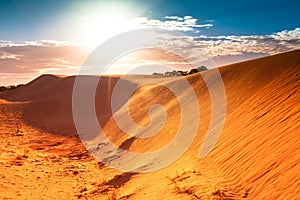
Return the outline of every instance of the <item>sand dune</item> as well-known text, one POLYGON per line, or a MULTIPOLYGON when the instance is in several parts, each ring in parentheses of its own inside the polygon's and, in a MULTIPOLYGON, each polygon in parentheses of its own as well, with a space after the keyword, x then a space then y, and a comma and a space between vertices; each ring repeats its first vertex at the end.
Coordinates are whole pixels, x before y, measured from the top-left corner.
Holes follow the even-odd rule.
MULTIPOLYGON (((144 174, 119 172, 108 168, 100 163, 87 152, 77 136, 72 114, 72 89, 76 77, 67 77, 51 75, 43 75, 24 86, 15 90, 0 94, 1 101, 0 160, 0 176, 3 181, 0 188, 2 198, 20 199, 29 198, 37 199, 39 195, 49 199, 57 198, 66 199, 84 198, 91 199, 299 199, 300 189, 300 137, 298 133, 300 128, 300 55, 300 50, 230 65, 219 68, 226 89, 227 107, 225 126, 215 148, 207 157, 200 159, 198 155, 210 122, 212 108, 208 90, 199 73, 186 77, 193 88, 198 99, 200 110, 200 125, 193 143, 184 155, 169 166, 158 171, 144 174)), ((178 98, 164 86, 182 87, 183 78, 165 78, 132 75, 125 77, 114 76, 101 78, 96 93, 96 110, 99 121, 108 138, 116 145, 129 151, 142 153, 151 152, 163 147, 173 139, 179 126, 182 114, 179 109, 178 98), (113 114, 122 116, 126 114, 122 108, 126 101, 121 101, 114 114, 111 110, 111 96, 116 83, 121 80, 127 87, 140 87, 129 100, 131 116, 138 125, 146 125, 151 122, 148 113, 151 105, 160 104, 164 107, 168 117, 162 130, 153 137, 146 139, 132 137, 126 134, 116 125, 113 114), (159 84, 143 85, 146 79, 159 84)), ((195 111, 189 110, 190 102, 182 104, 182 110, 195 111)), ((199 119, 193 118, 194 114, 190 112, 188 120, 192 123, 199 119)), ((183 88, 182 97, 191 95, 183 88)), ((97 136, 91 135, 90 140, 97 136)), ((185 134, 189 134, 188 128, 185 134)))

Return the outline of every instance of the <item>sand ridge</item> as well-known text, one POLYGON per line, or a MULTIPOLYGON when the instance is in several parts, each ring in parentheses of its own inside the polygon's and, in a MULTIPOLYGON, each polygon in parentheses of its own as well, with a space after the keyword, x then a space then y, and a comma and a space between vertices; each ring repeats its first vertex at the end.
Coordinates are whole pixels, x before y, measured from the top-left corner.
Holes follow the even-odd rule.
MULTIPOLYGON (((224 130, 214 150, 205 159, 199 159, 198 154, 209 124, 211 109, 209 94, 204 82, 198 74, 187 77, 197 95, 200 108, 200 125, 196 137, 188 151, 178 160, 160 171, 144 174, 136 174, 120 172, 106 167, 88 153, 77 136, 72 117, 72 88, 75 77, 62 77, 54 75, 44 75, 24 86, 13 91, 0 93, 1 121, 0 137, 1 147, 0 168, 1 174, 0 197, 5 199, 76 199, 80 198, 85 199, 299 199, 300 189, 300 181, 298 173, 300 169, 300 139, 298 133, 300 129, 300 103, 299 99, 300 79, 300 50, 231 65, 219 68, 225 85, 227 98, 227 112, 224 130)), ((105 88, 113 88, 120 77, 103 77, 100 82, 96 98, 98 103, 96 109, 100 122, 110 139, 117 145, 134 152, 148 152, 162 147, 172 139, 178 126, 181 114, 175 110, 179 106, 176 98, 162 85, 171 84, 180 84, 180 78, 153 78, 163 86, 142 86, 129 101, 134 121, 143 125, 148 123, 147 113, 151 104, 160 103, 164 106, 169 117, 163 130, 151 139, 142 139, 132 138, 122 132, 115 124, 110 107, 111 93, 105 88)), ((143 79, 152 77, 131 76, 123 78, 128 85, 142 85, 143 79)))

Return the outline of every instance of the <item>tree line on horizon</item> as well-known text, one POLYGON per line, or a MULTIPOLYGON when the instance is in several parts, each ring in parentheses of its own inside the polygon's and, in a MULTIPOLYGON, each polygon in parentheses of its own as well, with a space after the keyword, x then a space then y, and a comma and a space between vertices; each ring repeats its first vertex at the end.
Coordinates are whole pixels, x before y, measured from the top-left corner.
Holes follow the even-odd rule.
POLYGON ((4 86, 0 86, 0 92, 11 90, 13 90, 20 87, 24 85, 25 84, 17 84, 19 85, 14 85, 4 86))
POLYGON ((183 76, 185 76, 201 72, 207 70, 209 70, 204 66, 199 66, 201 67, 191 69, 190 71, 184 71, 178 70, 168 71, 164 73, 160 73, 154 72, 152 75, 168 77, 183 76))

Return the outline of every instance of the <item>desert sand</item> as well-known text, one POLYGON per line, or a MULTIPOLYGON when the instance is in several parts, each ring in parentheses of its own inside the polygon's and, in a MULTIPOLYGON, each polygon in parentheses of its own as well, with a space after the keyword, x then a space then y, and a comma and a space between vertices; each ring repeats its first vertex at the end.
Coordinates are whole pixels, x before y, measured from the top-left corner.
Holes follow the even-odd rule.
POLYGON ((200 125, 192 145, 176 162, 158 171, 147 173, 128 173, 109 168, 100 162, 87 151, 77 134, 72 115, 72 92, 75 76, 68 77, 53 75, 43 75, 22 87, 9 91, 0 93, 0 199, 147 199, 300 199, 300 134, 300 50, 285 53, 226 66, 219 68, 226 89, 227 109, 225 124, 221 136, 213 150, 201 160, 198 155, 210 122, 211 114, 211 102, 207 87, 199 74, 184 77, 162 78, 150 76, 133 75, 125 77, 114 76, 102 77, 101 82, 102 86, 98 88, 96 96, 96 109, 99 120, 108 137, 115 145, 132 152, 150 152, 162 147, 171 141, 180 121, 181 114, 178 108, 178 103, 175 96, 163 86, 167 84, 180 85, 181 79, 186 78, 194 88, 200 108, 200 125), (164 107, 168 116, 164 128, 156 135, 148 139, 130 137, 116 126, 110 107, 111 91, 119 79, 124 79, 128 85, 141 85, 137 92, 129 99, 131 116, 136 123, 142 125, 149 123, 149 106, 158 103, 164 107), (162 86, 149 85, 142 86, 144 79, 152 79, 162 86))

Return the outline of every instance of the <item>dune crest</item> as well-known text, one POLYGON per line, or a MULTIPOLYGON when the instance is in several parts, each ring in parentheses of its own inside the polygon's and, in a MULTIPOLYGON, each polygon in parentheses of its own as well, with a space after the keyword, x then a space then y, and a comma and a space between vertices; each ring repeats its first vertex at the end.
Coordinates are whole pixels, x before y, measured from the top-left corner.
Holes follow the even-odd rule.
MULTIPOLYGON (((115 196, 119 199, 296 199, 300 192, 300 180, 298 174, 300 170, 300 137, 298 133, 300 129, 300 50, 290 52, 230 65, 219 68, 226 89, 227 109, 225 124, 222 134, 213 150, 207 157, 200 159, 198 155, 210 122, 211 112, 211 103, 208 90, 200 75, 196 74, 186 77, 195 91, 200 109, 200 125, 192 145, 178 160, 162 170, 145 174, 122 173, 107 168, 91 157, 77 137, 72 114, 72 93, 75 76, 65 77, 50 75, 43 75, 24 86, 11 91, 0 94, 1 102, 1 139, 3 156, 0 161, 0 168, 5 169, 6 165, 14 167, 19 163, 24 168, 35 164, 33 158, 40 159, 41 165, 38 169, 51 171, 52 176, 47 176, 40 172, 45 185, 48 182, 54 185, 53 191, 47 194, 50 198, 61 185, 52 180, 56 178, 67 182, 61 189, 61 198, 72 195, 72 198, 106 198, 115 196), (8 163, 7 161, 13 157, 6 150, 13 147, 15 152, 18 146, 9 147, 7 140, 24 146, 30 153, 19 153, 18 159, 8 163), (45 164, 52 164, 56 158, 62 160, 54 165, 63 170, 59 172, 45 164), (49 147, 40 140, 44 140, 53 145, 49 147), (18 124, 17 130, 13 124, 18 124), (64 180, 64 173, 68 174, 64 180), (94 176, 101 177, 101 181, 94 176), (76 182, 75 187, 72 181, 76 182)), ((175 87, 180 87, 183 78, 161 78, 149 76, 137 76, 131 75, 126 77, 102 77, 98 85, 96 96, 96 110, 99 122, 110 140, 117 146, 130 151, 142 153, 155 151, 167 144, 173 139, 181 119, 176 96, 163 86, 171 84, 175 87), (148 113, 150 106, 156 104, 162 104, 168 117, 164 127, 157 135, 147 139, 131 137, 118 128, 113 118, 114 114, 111 110, 111 97, 113 89, 120 79, 130 87, 140 87, 129 100, 132 119, 139 125, 147 125, 150 119, 148 113), (149 79, 161 85, 142 85, 144 79, 149 79)), ((12 196, 14 188, 10 183, 13 175, 4 169, 6 185, 0 186, 0 190, 7 189, 12 196)), ((27 172, 22 168, 18 168, 19 176, 25 176, 36 172, 27 172)), ((20 198, 30 194, 19 184, 20 198)), ((120 102, 117 112, 122 117, 122 106, 127 102, 120 102)), ((45 187, 32 192, 36 195, 45 193, 45 187)), ((183 110, 189 109, 189 103, 183 104, 183 110)), ((33 181, 29 187, 35 187, 39 181, 33 181)), ((189 95, 186 91, 181 95, 189 95)))

